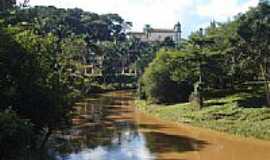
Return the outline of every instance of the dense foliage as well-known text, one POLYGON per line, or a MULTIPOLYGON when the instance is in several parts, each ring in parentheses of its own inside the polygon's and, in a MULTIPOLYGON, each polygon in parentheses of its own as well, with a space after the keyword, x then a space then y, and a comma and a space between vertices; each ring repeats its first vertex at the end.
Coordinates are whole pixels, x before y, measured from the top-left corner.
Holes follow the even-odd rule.
POLYGON ((0 99, 0 145, 0 159, 23 159, 35 150, 42 150, 51 134, 59 129, 68 127, 73 104, 81 97, 90 92, 96 91, 92 86, 95 82, 97 78, 89 76, 85 71, 86 66, 95 61, 95 57, 105 57, 100 69, 105 80, 100 83, 105 83, 113 81, 120 81, 124 83, 130 83, 130 78, 116 77, 115 64, 119 64, 119 58, 125 57, 128 61, 124 64, 128 67, 135 64, 138 56, 142 55, 142 45, 146 45, 136 41, 128 41, 126 38, 126 29, 132 24, 124 21, 121 17, 116 14, 99 15, 91 12, 85 12, 80 9, 59 9, 51 6, 47 7, 40 6, 23 8, 23 6, 15 6, 16 1, 10 1, 1 5, 0 16, 0 99))
POLYGON ((194 73, 192 69, 192 64, 188 60, 184 59, 185 53, 181 52, 173 51, 167 51, 161 50, 157 55, 153 62, 149 66, 145 72, 141 80, 140 92, 141 96, 147 98, 153 102, 160 103, 164 103, 182 101, 186 101, 192 90, 192 74, 194 73))
POLYGON ((78 8, 70 9, 60 9, 53 6, 39 6, 31 7, 27 6, 28 0, 16 7, 16 0, 10 0, 6 1, 0 1, 0 97, 0 123, 5 125, 1 126, 0 130, 1 134, 0 142, 1 146, 8 146, 0 148, 0 159, 10 159, 10 154, 12 159, 21 158, 25 157, 30 152, 44 148, 51 134, 58 130, 69 126, 72 107, 75 102, 86 94, 104 90, 117 89, 136 86, 137 76, 142 74, 145 68, 152 60, 160 45, 146 43, 132 37, 128 38, 127 31, 131 26, 131 22, 127 22, 116 14, 104 14, 100 15, 92 12, 86 12, 78 8), (25 134, 11 142, 9 136, 15 136, 25 131, 25 134), (27 142, 16 145, 17 141, 17 140, 26 138, 27 142), (11 150, 16 151, 21 150, 21 153, 13 156, 11 150), (130 72, 134 75, 124 75, 123 72, 130 72), (14 125, 9 127, 9 123, 14 125))
MULTIPOLYGON (((270 7, 269 1, 261 0, 258 6, 251 9, 247 12, 236 16, 234 20, 224 23, 213 22, 206 29, 195 32, 186 40, 182 40, 180 46, 176 46, 172 40, 167 37, 163 43, 147 43, 135 38, 128 38, 127 31, 132 24, 126 21, 116 14, 106 14, 102 15, 77 9, 61 9, 51 6, 46 7, 42 6, 31 7, 17 6, 15 0, 0 1, 0 129, 0 160, 21 159, 32 150, 39 150, 44 147, 51 134, 55 131, 68 126, 73 104, 85 94, 95 92, 100 85, 116 85, 111 89, 122 88, 129 83, 136 82, 137 76, 141 76, 139 86, 140 96, 156 103, 170 103, 195 99, 203 100, 205 93, 210 90, 221 89, 236 89, 242 87, 250 87, 248 83, 260 80, 263 84, 269 107, 270 106, 269 67, 270 7), (88 68, 93 69, 98 73, 95 77, 87 73, 88 68), (122 73, 131 70, 136 76, 131 77, 122 73)), ((150 29, 149 25, 146 30, 150 29)))
POLYGON ((205 30, 201 29, 199 31, 192 33, 188 40, 182 43, 179 51, 173 51, 170 49, 166 51, 161 51, 155 59, 147 69, 141 81, 142 83, 141 89, 142 97, 145 95, 147 99, 159 102, 170 102, 177 95, 181 95, 184 91, 180 91, 176 84, 187 80, 186 77, 189 77, 188 82, 193 85, 194 91, 190 97, 198 96, 199 99, 203 99, 203 94, 208 91, 215 89, 237 89, 243 87, 250 87, 246 84, 257 82, 263 82, 265 87, 265 93, 267 97, 268 105, 270 105, 269 72, 269 53, 270 9, 270 5, 268 1, 261 0, 257 7, 252 8, 247 12, 236 16, 234 20, 223 23, 212 22, 205 30), (182 62, 188 62, 188 65, 184 64, 182 62))
POLYGON ((16 158, 24 156, 26 152, 30 152, 29 151, 34 144, 35 135, 33 131, 33 126, 29 120, 22 119, 17 116, 16 113, 6 112, 2 113, 0 113, 0 133, 1 131, 0 138, 0 146, 1 148, 0 153, 1 159, 16 159, 16 158))

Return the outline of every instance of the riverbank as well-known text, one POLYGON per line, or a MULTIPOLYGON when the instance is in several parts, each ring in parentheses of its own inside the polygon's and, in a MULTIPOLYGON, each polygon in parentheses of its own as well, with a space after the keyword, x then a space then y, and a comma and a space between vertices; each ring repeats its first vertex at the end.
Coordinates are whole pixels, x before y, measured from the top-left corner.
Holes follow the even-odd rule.
POLYGON ((134 100, 134 91, 126 90, 128 91, 116 91, 87 97, 76 104, 76 109, 77 114, 74 118, 75 120, 71 127, 64 131, 57 134, 53 143, 55 147, 50 148, 55 155, 59 160, 70 159, 81 159, 82 156, 86 159, 120 159, 129 160, 133 159, 166 160, 210 160, 208 159, 227 160, 233 158, 237 160, 253 160, 270 159, 270 152, 264 152, 270 149, 270 141, 258 141, 254 139, 247 140, 210 132, 206 130, 186 125, 179 125, 176 123, 171 123, 167 121, 163 121, 156 117, 145 114, 137 111, 133 104, 134 100), (250 155, 245 153, 250 150, 250 155))
POLYGON ((207 128, 236 135, 248 137, 253 137, 261 139, 270 140, 270 108, 264 107, 264 99, 261 94, 250 90, 246 91, 230 92, 223 92, 223 94, 218 93, 214 93, 206 100, 203 108, 199 109, 195 108, 192 104, 188 103, 184 103, 172 105, 165 105, 149 104, 143 100, 136 100, 136 106, 142 111, 147 113, 158 117, 164 120, 172 121, 176 122, 189 124, 193 126, 207 128), (216 96, 221 95, 223 96, 216 96))

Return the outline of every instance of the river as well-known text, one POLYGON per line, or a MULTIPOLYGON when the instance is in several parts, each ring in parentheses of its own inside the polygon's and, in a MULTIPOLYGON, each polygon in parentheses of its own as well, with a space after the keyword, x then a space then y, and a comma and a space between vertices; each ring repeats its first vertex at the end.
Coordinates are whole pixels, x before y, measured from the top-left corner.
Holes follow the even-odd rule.
POLYGON ((60 132, 54 136, 55 142, 53 152, 57 160, 270 160, 270 142, 258 140, 250 138, 242 138, 204 129, 196 128, 186 125, 163 121, 157 118, 145 114, 137 110, 134 105, 134 93, 127 91, 118 91, 104 94, 100 94, 87 98, 83 101, 76 104, 74 113, 73 126, 68 130, 60 132))

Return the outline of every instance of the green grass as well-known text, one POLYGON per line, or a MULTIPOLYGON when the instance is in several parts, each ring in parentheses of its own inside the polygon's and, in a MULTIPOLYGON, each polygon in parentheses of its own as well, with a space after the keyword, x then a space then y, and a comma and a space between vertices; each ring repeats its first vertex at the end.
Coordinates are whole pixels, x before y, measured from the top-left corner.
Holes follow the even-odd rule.
POLYGON ((148 104, 146 101, 138 100, 135 102, 139 109, 150 114, 158 117, 162 119, 172 121, 176 121, 182 123, 186 123, 190 124, 194 126, 208 128, 237 135, 248 137, 254 137, 256 138, 270 140, 270 108, 264 107, 264 102, 262 98, 261 93, 249 90, 250 91, 241 91, 234 93, 227 93, 223 95, 220 93, 216 93, 212 95, 221 95, 223 96, 209 97, 205 102, 205 106, 201 109, 196 108, 190 103, 170 105, 164 105, 148 104))

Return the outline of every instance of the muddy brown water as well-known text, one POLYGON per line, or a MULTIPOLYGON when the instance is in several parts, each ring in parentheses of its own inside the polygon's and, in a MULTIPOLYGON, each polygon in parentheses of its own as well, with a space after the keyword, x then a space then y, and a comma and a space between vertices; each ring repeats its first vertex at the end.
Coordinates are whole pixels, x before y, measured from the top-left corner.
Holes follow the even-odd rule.
POLYGON ((249 138, 242 138, 221 133, 204 129, 196 128, 186 125, 163 121, 157 118, 145 114, 137 110, 134 105, 134 97, 132 92, 128 91, 119 91, 92 96, 79 103, 75 107, 77 115, 73 118, 73 127, 55 136, 55 145, 54 152, 56 159, 61 160, 270 160, 270 142, 249 138))

